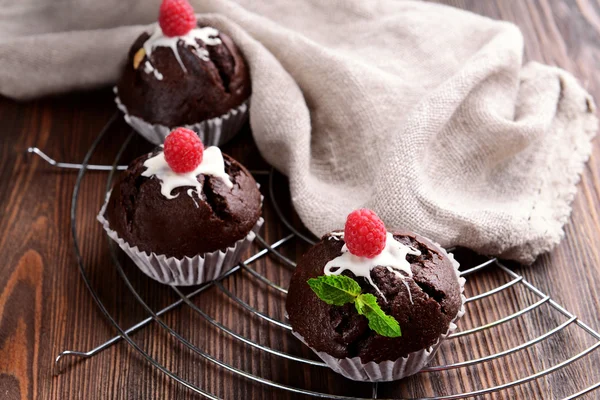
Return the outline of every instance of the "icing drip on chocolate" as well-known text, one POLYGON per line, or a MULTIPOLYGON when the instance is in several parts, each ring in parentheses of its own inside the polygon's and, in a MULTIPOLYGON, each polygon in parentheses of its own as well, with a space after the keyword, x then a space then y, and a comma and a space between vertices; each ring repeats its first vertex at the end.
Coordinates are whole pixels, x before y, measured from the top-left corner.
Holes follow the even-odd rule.
POLYGON ((148 74, 153 73, 154 77, 158 80, 162 80, 163 79, 163 75, 157 70, 155 69, 149 61, 146 61, 144 65, 144 72, 146 72, 148 74))
MULTIPOLYGON (((170 200, 178 196, 170 195, 174 189, 180 187, 194 187, 199 199, 201 198, 202 186, 196 177, 199 175, 210 175, 219 178, 225 183, 227 187, 232 188, 233 184, 229 176, 225 171, 225 166, 222 154, 218 147, 212 146, 204 150, 202 161, 195 170, 188 173, 175 173, 169 166, 165 159, 163 150, 153 157, 149 157, 143 164, 147 169, 142 173, 142 176, 149 177, 155 177, 161 181, 161 194, 170 200)), ((193 199, 194 190, 191 189, 186 192, 198 206, 194 198, 193 199)))
MULTIPOLYGON (((351 272, 356 276, 365 278, 385 300, 385 297, 378 287, 374 284, 370 275, 372 269, 379 266, 387 268, 404 282, 410 297, 411 295, 408 285, 403 280, 407 277, 412 277, 412 273, 410 265, 406 258, 407 255, 421 255, 420 251, 396 241, 391 233, 387 232, 386 237, 386 243, 382 252, 373 258, 362 257, 351 254, 348 250, 345 244, 342 248, 342 254, 326 264, 324 270, 325 275, 339 275, 347 270, 351 272)), ((331 237, 343 238, 343 232, 333 232, 331 237)))
POLYGON ((193 197, 194 189, 191 188, 187 190, 187 194, 192 200, 193 201, 196 208, 199 208, 199 206, 197 202, 193 197))
POLYGON ((201 59, 205 61, 209 60, 209 54, 207 50, 201 47, 197 42, 198 39, 207 45, 212 46, 221 44, 221 40, 216 36, 220 33, 217 29, 210 27, 196 28, 191 30, 185 35, 173 37, 169 37, 164 35, 160 26, 156 23, 155 31, 143 45, 144 51, 149 59, 154 49, 158 47, 169 47, 173 52, 183 71, 187 72, 179 54, 178 47, 179 41, 182 41, 184 46, 191 47, 194 54, 201 59))
POLYGON ((401 280, 401 281, 406 288, 409 298, 410 303, 413 304, 414 304, 413 301, 412 296, 408 282, 404 279, 401 280))
POLYGON ((331 240, 340 241, 343 236, 344 232, 342 231, 338 231, 340 232, 331 232, 329 238, 327 239, 331 240))

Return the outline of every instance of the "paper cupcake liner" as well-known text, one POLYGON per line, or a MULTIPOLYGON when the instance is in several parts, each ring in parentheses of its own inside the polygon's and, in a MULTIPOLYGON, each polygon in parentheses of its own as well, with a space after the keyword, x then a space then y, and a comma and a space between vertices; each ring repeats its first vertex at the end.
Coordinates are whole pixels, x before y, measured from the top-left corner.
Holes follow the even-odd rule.
MULTIPOLYGON (((242 128, 248 118, 249 98, 239 106, 233 109, 221 116, 189 125, 183 126, 196 132, 206 147, 211 146, 220 146, 224 144, 234 137, 242 128)), ((163 125, 150 123, 137 116, 130 115, 126 107, 120 100, 116 86, 114 89, 116 106, 124 113, 124 120, 141 135, 152 143, 158 145, 163 143, 166 137, 174 127, 168 127, 163 125)))
MULTIPOLYGON (((447 332, 439 337, 435 344, 426 349, 410 353, 407 356, 394 361, 384 361, 379 363, 373 362, 363 363, 359 357, 347 358, 340 359, 323 352, 318 351, 311 347, 311 348, 331 369, 349 379, 357 381, 381 382, 398 380, 416 373, 425 367, 433 357, 439 348, 445 338, 457 329, 456 321, 464 315, 465 311, 464 306, 466 299, 464 295, 464 285, 466 280, 460 276, 459 268, 459 264, 454 258, 453 254, 446 252, 439 244, 438 246, 451 260, 455 270, 460 287, 461 298, 462 304, 455 318, 451 321, 447 332)), ((294 335, 308 346, 308 345, 302 336, 296 332, 292 331, 294 335)))
POLYGON ((119 237, 118 233, 110 228, 109 223, 104 216, 110 196, 110 191, 97 218, 110 238, 114 240, 119 246, 134 262, 143 272, 151 278, 164 284, 183 286, 197 285, 217 278, 238 264, 243 253, 248 249, 264 222, 262 216, 247 235, 226 249, 220 250, 214 252, 201 254, 193 257, 185 257, 181 259, 158 254, 153 252, 149 253, 139 250, 137 246, 132 247, 123 239, 119 237))

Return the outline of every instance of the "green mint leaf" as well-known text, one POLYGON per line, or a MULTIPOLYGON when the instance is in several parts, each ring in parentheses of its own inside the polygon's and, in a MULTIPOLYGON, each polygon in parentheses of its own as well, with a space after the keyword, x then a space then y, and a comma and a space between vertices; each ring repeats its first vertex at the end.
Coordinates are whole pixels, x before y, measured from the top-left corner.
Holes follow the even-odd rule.
POLYGON ((377 333, 382 336, 395 338, 401 336, 401 332, 400 327, 396 319, 391 316, 385 314, 384 312, 377 303, 377 298, 371 294, 367 293, 365 294, 361 294, 355 298, 355 305, 357 310, 360 315, 364 315, 368 319, 370 328, 377 333))
POLYGON ((340 306, 349 303, 354 302, 355 298, 361 293, 361 289, 359 285, 356 281, 349 277, 341 275, 324 275, 316 278, 312 278, 307 281, 312 290, 316 293, 319 298, 328 304, 340 306))

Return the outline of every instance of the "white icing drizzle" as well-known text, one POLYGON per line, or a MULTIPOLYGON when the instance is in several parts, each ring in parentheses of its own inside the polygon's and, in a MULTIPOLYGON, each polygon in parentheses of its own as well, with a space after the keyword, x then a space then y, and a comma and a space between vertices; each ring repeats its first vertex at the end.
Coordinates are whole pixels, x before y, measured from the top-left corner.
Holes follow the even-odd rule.
POLYGON ((414 304, 412 299, 412 295, 410 289, 409 284, 405 279, 401 279, 401 281, 405 287, 406 287, 409 298, 411 304, 414 304))
POLYGON ((327 239, 331 240, 340 241, 343 236, 344 232, 342 231, 338 231, 336 232, 331 232, 329 238, 327 239))
POLYGON ((163 75, 157 70, 155 69, 149 61, 146 61, 144 65, 144 72, 146 72, 148 74, 153 73, 155 77, 157 80, 161 80, 163 79, 163 75))
MULTIPOLYGON (((225 183, 227 187, 232 188, 233 184, 230 178, 225 171, 224 159, 219 148, 212 146, 205 149, 203 155, 203 159, 196 169, 188 173, 175 173, 169 166, 165 159, 163 150, 156 155, 147 159, 143 165, 147 168, 142 174, 142 176, 150 177, 154 176, 161 181, 161 193, 168 199, 172 199, 178 196, 174 196, 170 194, 175 188, 182 187, 194 187, 199 199, 201 195, 202 186, 197 179, 197 175, 210 175, 219 178, 225 183)), ((189 189, 187 193, 193 200, 193 189, 189 189)))
POLYGON ((196 208, 199 208, 199 206, 195 199, 194 200, 193 192, 194 194, 194 189, 191 188, 187 190, 187 194, 192 200, 193 201, 196 208))
POLYGON ((191 47, 193 52, 201 59, 205 61, 209 60, 209 54, 207 50, 199 46, 196 40, 200 40, 206 44, 212 46, 221 44, 221 40, 217 36, 220 32, 216 29, 211 27, 195 28, 184 35, 180 36, 170 37, 164 35, 160 27, 157 23, 154 32, 150 37, 143 45, 147 57, 149 58, 155 48, 160 47, 166 47, 171 48, 183 71, 187 71, 182 61, 177 48, 179 41, 182 41, 185 46, 191 47))
MULTIPOLYGON (((347 270, 351 272, 356 276, 365 278, 377 291, 385 300, 385 297, 378 287, 374 284, 370 275, 371 270, 378 266, 384 267, 404 281, 405 277, 412 277, 412 273, 410 264, 405 257, 410 254, 417 256, 421 254, 419 251, 396 241, 391 233, 386 232, 386 243, 382 252, 373 258, 362 257, 351 254, 348 250, 346 244, 342 247, 342 254, 329 262, 325 265, 324 270, 325 275, 339 275, 347 270)), ((334 232, 331 237, 335 236, 341 238, 343 237, 343 232, 334 232)), ((405 284, 410 297, 409 285, 405 284)))

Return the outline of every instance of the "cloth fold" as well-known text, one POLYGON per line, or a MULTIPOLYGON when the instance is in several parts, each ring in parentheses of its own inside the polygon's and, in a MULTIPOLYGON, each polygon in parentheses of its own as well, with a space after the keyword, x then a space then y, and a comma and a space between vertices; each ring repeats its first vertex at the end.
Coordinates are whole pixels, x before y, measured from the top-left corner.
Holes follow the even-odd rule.
MULTIPOLYGON (((591 150, 590 142, 597 129, 594 101, 573 76, 562 70, 532 62, 522 66, 523 38, 516 26, 445 6, 409 1, 383 0, 275 0, 267 2, 248 0, 199 0, 191 2, 202 20, 231 35, 242 50, 250 66, 253 90, 250 121, 254 137, 263 158, 289 177, 292 202, 305 225, 317 235, 342 227, 347 213, 360 206, 374 209, 390 228, 411 229, 446 246, 459 245, 484 253, 529 263, 560 241, 581 172, 591 150)), ((99 2, 46 0, 48 10, 43 14, 22 1, 0 9, 0 93, 21 99, 62 91, 115 83, 129 46, 145 26, 136 24, 150 23, 158 11, 158 1, 131 2, 125 13, 118 0, 99 2), (93 30, 81 31, 83 22, 93 30), (18 16, 22 25, 11 23, 18 16)))

